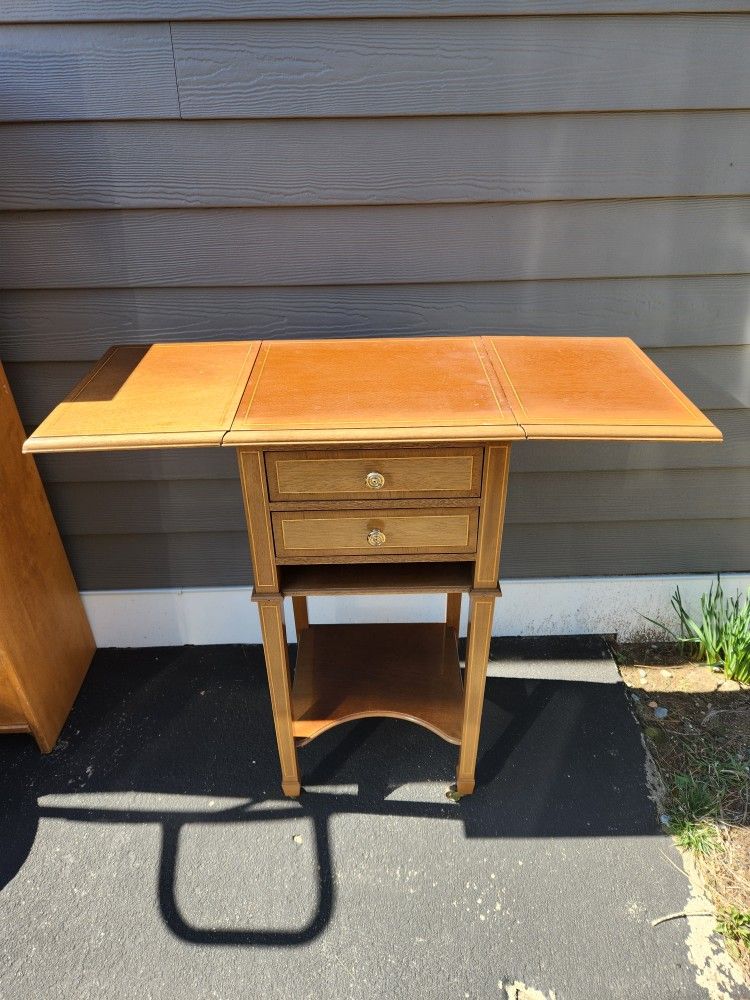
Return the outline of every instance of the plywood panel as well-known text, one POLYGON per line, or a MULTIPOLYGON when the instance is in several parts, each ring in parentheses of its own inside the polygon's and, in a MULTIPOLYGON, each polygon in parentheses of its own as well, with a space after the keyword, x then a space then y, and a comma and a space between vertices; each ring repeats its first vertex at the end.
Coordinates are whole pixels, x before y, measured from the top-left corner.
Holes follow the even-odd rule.
MULTIPOLYGON (((687 521, 681 518, 667 521, 507 525, 503 542, 503 579, 555 576, 685 573, 745 572, 750 561, 750 519, 687 521)), ((141 535, 78 536, 65 539, 80 587, 88 589, 108 589, 181 586, 241 586, 251 584, 247 532, 242 531, 141 535)))
MULTIPOLYGON (((0 364, 0 484, 0 671, 4 675, 0 688, 10 688, 15 696, 13 711, 21 710, 41 750, 47 752, 53 747, 75 699, 96 646, 44 490, 32 458, 21 455, 23 433, 5 375, 0 364)), ((8 706, 11 699, 0 692, 0 701, 8 706)))
POLYGON ((1 209, 191 207, 373 204, 728 195, 748 195, 745 140, 750 128, 750 113, 693 112, 566 115, 547 117, 521 115, 473 117, 266 121, 99 122, 8 126, 3 133, 4 156, 0 161, 0 205, 1 209))
POLYGON ((264 288, 143 288, 4 291, 0 299, 0 340, 6 361, 93 361, 114 343, 145 343, 169 341, 301 338, 310 336, 447 335, 498 333, 631 336, 642 347, 750 344, 748 316, 748 278, 744 275, 702 277, 601 279, 486 283, 264 288))
POLYGON ((152 118, 179 117, 179 110, 168 24, 129 24, 106 25, 30 25, 5 27, 0 34, 0 121, 145 117, 152 118))
POLYGON ((484 15, 631 13, 747 11, 745 0, 588 0, 436 0, 431 3, 428 11, 420 0, 281 0, 212 0, 209 8, 204 0, 5 0, 0 12, 0 22, 73 21, 222 19, 315 18, 340 17, 384 17, 484 15))
POLYGON ((287 284, 365 284, 526 279, 745 273, 750 272, 750 246, 743 235, 750 223, 750 198, 523 203, 498 205, 387 206, 379 207, 178 210, 162 213, 155 210, 12 213, 0 217, 0 235, 5 249, 0 264, 0 282, 6 288, 32 288, 287 284))
POLYGON ((631 109, 738 108, 750 106, 750 74, 746 54, 750 41, 750 23, 743 17, 604 17, 420 20, 175 23, 173 37, 183 117, 308 117, 338 115, 460 114, 535 111, 582 111, 631 109))

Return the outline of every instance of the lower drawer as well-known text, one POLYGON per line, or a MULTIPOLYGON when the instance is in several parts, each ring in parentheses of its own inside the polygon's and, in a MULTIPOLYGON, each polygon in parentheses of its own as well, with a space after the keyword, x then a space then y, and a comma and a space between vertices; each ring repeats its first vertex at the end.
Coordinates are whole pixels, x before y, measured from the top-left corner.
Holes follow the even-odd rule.
POLYGON ((476 549, 478 518, 478 508, 422 508, 399 510, 356 510, 275 512, 272 516, 275 549, 277 557, 340 556, 388 554, 473 553, 476 549))

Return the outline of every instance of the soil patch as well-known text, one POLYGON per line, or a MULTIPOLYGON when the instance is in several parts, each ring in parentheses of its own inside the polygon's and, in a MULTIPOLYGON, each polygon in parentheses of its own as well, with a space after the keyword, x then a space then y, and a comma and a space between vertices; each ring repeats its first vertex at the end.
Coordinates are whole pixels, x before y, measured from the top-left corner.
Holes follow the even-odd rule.
POLYGON ((687 661, 681 644, 619 644, 612 649, 634 709, 666 788, 663 819, 681 847, 691 853, 704 884, 704 888, 716 907, 719 928, 750 984, 750 690, 704 664, 687 661))

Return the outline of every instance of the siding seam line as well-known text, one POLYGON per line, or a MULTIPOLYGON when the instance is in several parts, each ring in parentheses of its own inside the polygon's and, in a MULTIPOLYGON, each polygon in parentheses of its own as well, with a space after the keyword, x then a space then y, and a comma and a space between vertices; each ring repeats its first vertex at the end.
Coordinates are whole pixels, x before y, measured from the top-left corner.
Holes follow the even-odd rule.
POLYGON ((170 45, 172 54, 175 82, 179 119, 183 121, 178 73, 176 63, 176 57, 173 37, 172 22, 170 19, 167 23, 169 31, 170 45))

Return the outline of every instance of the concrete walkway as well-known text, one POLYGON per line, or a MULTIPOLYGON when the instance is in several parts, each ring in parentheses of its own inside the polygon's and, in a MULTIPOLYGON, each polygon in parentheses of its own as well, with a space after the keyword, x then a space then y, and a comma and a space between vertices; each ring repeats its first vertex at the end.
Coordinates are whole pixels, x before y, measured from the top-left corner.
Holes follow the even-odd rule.
POLYGON ((42 758, 27 737, 3 736, 0 745, 0 991, 1 1000, 187 1000, 191 998, 501 998, 524 996, 577 1000, 706 998, 686 949, 687 921, 679 918, 652 928, 651 919, 685 909, 691 891, 670 840, 662 835, 646 787, 643 749, 614 666, 599 640, 499 642, 488 686, 476 794, 455 805, 444 797, 455 768, 456 750, 418 726, 390 720, 370 720, 333 729, 301 752, 306 792, 298 803, 280 797, 271 716, 259 648, 219 647, 99 652, 56 752, 42 758))

